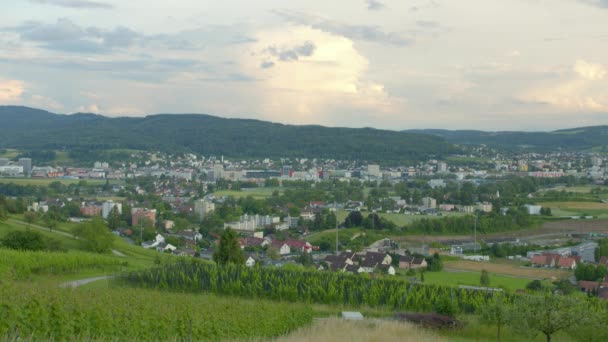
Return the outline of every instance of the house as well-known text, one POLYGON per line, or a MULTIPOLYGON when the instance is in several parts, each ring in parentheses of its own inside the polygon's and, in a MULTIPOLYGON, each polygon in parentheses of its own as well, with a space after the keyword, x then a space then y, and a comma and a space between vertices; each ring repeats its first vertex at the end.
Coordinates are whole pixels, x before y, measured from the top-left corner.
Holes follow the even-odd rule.
POLYGON ((185 230, 175 234, 176 236, 184 239, 187 240, 196 242, 202 240, 203 236, 197 231, 189 230, 185 230))
POLYGON ((170 251, 172 252, 176 250, 178 248, 176 247, 163 241, 164 242, 160 242, 156 245, 155 249, 160 252, 170 251))
POLYGON ((365 272, 365 271, 361 266, 355 265, 346 265, 343 269, 344 272, 349 273, 355 273, 357 274, 365 272))
POLYGON ((330 269, 335 271, 338 270, 345 270, 346 267, 350 265, 354 265, 354 260, 353 259, 355 255, 354 253, 347 253, 345 252, 339 255, 329 255, 324 258, 324 261, 328 264, 330 269))
POLYGON ((312 251, 312 246, 309 242, 300 240, 291 239, 287 239, 285 242, 290 248, 290 249, 294 251, 298 251, 302 253, 308 253, 312 251))
POLYGON ((285 242, 277 240, 273 240, 271 244, 272 247, 278 249, 280 255, 287 255, 291 253, 291 251, 290 246, 285 243, 285 242))
POLYGON ((245 263, 245 264, 247 267, 251 267, 255 266, 256 262, 256 259, 251 255, 249 255, 246 260, 245 263))
POLYGON ((165 238, 162 235, 158 234, 157 234, 155 238, 155 240, 150 241, 142 242, 142 247, 148 249, 152 248, 156 248, 160 243, 164 243, 165 242, 165 238))
POLYGON ((368 252, 362 256, 361 255, 362 260, 360 263, 366 273, 372 273, 377 266, 382 265, 390 265, 392 261, 391 255, 384 253, 368 252))
POLYGON ((379 264, 378 268, 387 274, 393 276, 397 273, 396 272, 395 268, 391 265, 382 265, 384 264, 380 265, 379 264))
POLYGON ((241 239, 240 240, 240 244, 242 249, 249 247, 255 248, 256 247, 264 247, 269 245, 271 243, 267 240, 262 238, 256 237, 246 237, 241 239))
POLYGON ((399 268, 402 269, 413 269, 426 268, 428 265, 424 257, 416 257, 409 255, 401 255, 399 258, 399 268))
POLYGON ((595 294, 599 297, 603 299, 608 299, 608 276, 606 276, 603 281, 599 282, 600 281, 579 281, 577 285, 580 290, 588 294, 595 294))
POLYGON ((581 262, 581 256, 563 256, 559 254, 555 253, 543 253, 545 254, 537 255, 533 256, 531 263, 535 266, 540 267, 544 267, 551 268, 555 267, 563 269, 576 269, 577 264, 581 262))

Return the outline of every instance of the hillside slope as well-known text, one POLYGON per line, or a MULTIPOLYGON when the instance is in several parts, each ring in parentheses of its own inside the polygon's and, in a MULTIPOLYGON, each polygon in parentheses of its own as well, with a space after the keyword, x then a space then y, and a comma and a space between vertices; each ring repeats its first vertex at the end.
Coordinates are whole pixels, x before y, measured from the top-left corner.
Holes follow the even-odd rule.
POLYGON ((511 131, 489 132, 470 130, 457 130, 453 131, 447 130, 430 129, 422 130, 409 130, 405 132, 420 134, 429 134, 444 138, 451 143, 462 145, 486 145, 490 147, 505 149, 509 150, 524 149, 532 151, 549 151, 559 149, 573 151, 587 150, 594 148, 602 148, 608 145, 608 126, 593 126, 589 127, 584 127, 560 130, 549 132, 523 132, 511 131))
POLYGON ((255 120, 241 119, 229 119, 197 114, 163 114, 137 118, 128 117, 110 118, 99 115, 89 114, 60 115, 27 107, 1 106, 0 111, 0 123, 3 133, 0 137, 0 147, 24 149, 88 149, 92 150, 122 148, 200 153, 206 155, 224 155, 234 157, 260 158, 265 157, 314 157, 383 162, 396 162, 425 159, 431 156, 441 157, 458 150, 453 145, 446 143, 444 139, 436 136, 365 128, 360 129, 286 125, 255 120))

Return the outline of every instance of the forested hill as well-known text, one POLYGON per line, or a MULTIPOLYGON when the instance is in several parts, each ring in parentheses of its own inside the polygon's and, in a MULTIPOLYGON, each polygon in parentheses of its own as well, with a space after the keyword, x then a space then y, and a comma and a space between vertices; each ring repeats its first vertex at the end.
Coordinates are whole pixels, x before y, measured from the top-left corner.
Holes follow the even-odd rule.
POLYGON ((365 128, 360 129, 286 125, 255 120, 221 118, 207 115, 189 114, 169 114, 153 115, 141 118, 126 117, 112 118, 91 114, 60 115, 32 108, 0 105, 0 148, 37 149, 95 150, 125 148, 133 149, 190 152, 208 155, 219 155, 254 158, 271 157, 313 157, 373 161, 382 163, 412 161, 426 159, 431 156, 441 157, 458 150, 453 145, 446 143, 444 139, 436 136, 365 128))
POLYGON ((489 132, 469 130, 454 130, 456 131, 431 129, 423 130, 408 130, 407 133, 428 134, 435 135, 446 139, 448 142, 460 145, 479 145, 484 144, 488 146, 507 150, 526 149, 532 151, 554 151, 558 149, 573 151, 588 150, 593 148, 608 149, 608 126, 592 126, 590 127, 584 127, 560 130, 549 132, 519 132, 513 131, 493 132, 489 132))

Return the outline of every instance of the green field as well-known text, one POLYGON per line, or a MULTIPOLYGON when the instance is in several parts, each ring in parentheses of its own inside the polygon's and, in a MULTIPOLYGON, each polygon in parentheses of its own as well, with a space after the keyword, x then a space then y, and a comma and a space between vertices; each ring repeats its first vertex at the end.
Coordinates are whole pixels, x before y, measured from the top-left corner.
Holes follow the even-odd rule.
MULTIPOLYGON (((399 227, 402 227, 407 225, 418 220, 425 219, 439 219, 450 216, 463 216, 467 213, 461 213, 457 212, 453 213, 449 213, 444 213, 440 216, 436 215, 411 215, 391 213, 378 213, 379 216, 387 219, 394 223, 399 227)), ((349 213, 348 211, 341 209, 338 212, 338 218, 340 222, 344 222, 349 213)), ((371 213, 366 211, 362 211, 361 214, 366 217, 371 213)))
POLYGON ((272 196, 272 192, 277 191, 281 192, 281 188, 249 188, 241 190, 220 190, 213 193, 217 197, 227 196, 231 196, 235 198, 241 198, 250 196, 256 199, 265 199, 272 196))
MULTIPOLYGON (((84 180, 76 179, 64 179, 42 178, 0 178, 0 183, 13 183, 19 185, 30 185, 47 186, 52 183, 57 181, 62 183, 66 185, 73 184, 77 184, 81 181, 85 181, 87 184, 98 185, 105 184, 106 180, 88 179, 84 180)), ((118 183, 115 181, 110 181, 111 184, 118 183)))
MULTIPOLYGON (((467 285, 474 286, 480 286, 480 278, 481 272, 467 272, 463 271, 453 272, 442 271, 440 272, 424 272, 424 283, 429 284, 449 286, 467 285)), ((512 291, 519 289, 523 289, 533 279, 512 277, 490 273, 490 287, 497 287, 512 291)))

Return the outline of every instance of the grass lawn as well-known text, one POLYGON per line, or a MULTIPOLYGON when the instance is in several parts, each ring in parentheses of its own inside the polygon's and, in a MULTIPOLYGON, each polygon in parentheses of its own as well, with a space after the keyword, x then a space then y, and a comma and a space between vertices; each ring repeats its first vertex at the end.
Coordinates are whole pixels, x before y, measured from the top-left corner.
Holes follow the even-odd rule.
MULTIPOLYGON (((457 213, 442 213, 442 216, 428 215, 411 215, 391 213, 378 213, 379 216, 387 219, 394 223, 399 227, 403 227, 412 223, 418 220, 425 219, 439 219, 450 216, 461 216, 468 215, 465 213, 457 213)), ((338 211, 338 218, 340 222, 344 222, 349 213, 348 211, 342 209, 338 211)), ((361 214, 366 217, 371 213, 366 211, 362 211, 361 214)))
POLYGON ((265 199, 272 196, 272 193, 276 190, 281 192, 281 188, 249 188, 241 190, 222 190, 214 192, 215 197, 230 196, 237 198, 241 198, 250 196, 256 199, 265 199))
MULTIPOLYGON (((424 272, 424 284, 429 284, 449 286, 467 285, 476 286, 480 286, 480 280, 481 272, 459 271, 456 272, 443 271, 439 272, 424 272)), ((522 278, 499 275, 495 273, 489 272, 490 282, 490 287, 499 287, 507 290, 514 291, 518 289, 523 289, 533 279, 526 278, 522 278)))
POLYGON ((504 259, 496 260, 489 262, 477 262, 458 259, 454 261, 444 261, 444 268, 451 270, 473 271, 480 272, 484 269, 491 273, 502 275, 543 279, 555 277, 559 279, 566 278, 572 275, 572 272, 563 270, 542 268, 524 267, 521 263, 514 261, 504 259))
MULTIPOLYGON (((19 185, 32 185, 47 186, 52 183, 58 181, 66 185, 73 184, 77 184, 82 180, 76 179, 55 179, 43 178, 45 179, 39 178, 0 178, 0 183, 13 183, 19 185)), ((84 180, 87 184, 91 184, 98 185, 105 184, 105 180, 94 180, 88 179, 84 180)), ((110 183, 114 183, 111 180, 110 183)))

